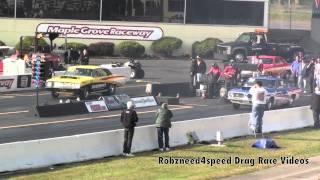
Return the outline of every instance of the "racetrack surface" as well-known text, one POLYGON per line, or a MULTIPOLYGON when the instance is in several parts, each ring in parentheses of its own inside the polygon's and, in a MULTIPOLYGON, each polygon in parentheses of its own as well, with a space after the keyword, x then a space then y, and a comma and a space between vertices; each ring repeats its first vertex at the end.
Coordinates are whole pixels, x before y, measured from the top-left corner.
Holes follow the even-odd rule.
MULTIPOLYGON (((4 93, 0 94, 0 143, 4 143, 29 140, 57 137, 118 129, 122 128, 119 119, 120 111, 115 111, 109 112, 51 118, 43 118, 35 117, 33 111, 35 104, 35 93, 31 91, 26 92, 22 92, 4 93)), ((117 94, 125 93, 131 96, 140 96, 144 94, 145 86, 146 82, 159 82, 163 83, 182 82, 187 82, 189 79, 189 71, 190 61, 168 61, 164 60, 152 61, 141 61, 146 73, 146 77, 143 81, 138 83, 134 81, 129 82, 126 86, 122 87, 117 90, 117 94)), ((250 107, 243 107, 239 110, 234 110, 231 104, 226 103, 217 99, 209 99, 203 100, 198 97, 192 98, 184 98, 180 100, 181 105, 169 107, 173 110, 174 116, 173 121, 181 121, 208 117, 219 116, 250 112, 250 107)), ((140 118, 138 126, 148 125, 154 123, 154 114, 157 107, 143 108, 137 110, 140 118)), ((59 101, 52 99, 50 93, 46 91, 40 91, 40 104, 54 104, 59 101)), ((305 95, 295 102, 294 106, 300 106, 309 105, 310 100, 310 96, 305 95)), ((213 61, 207 62, 210 65, 213 61)))

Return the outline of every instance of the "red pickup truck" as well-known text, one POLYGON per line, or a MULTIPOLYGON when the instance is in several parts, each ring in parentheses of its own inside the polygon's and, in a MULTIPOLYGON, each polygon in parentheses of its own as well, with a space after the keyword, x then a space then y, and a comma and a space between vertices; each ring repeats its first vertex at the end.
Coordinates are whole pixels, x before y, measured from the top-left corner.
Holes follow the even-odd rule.
POLYGON ((252 56, 248 57, 248 64, 241 65, 239 68, 241 69, 241 73, 242 77, 252 77, 254 73, 259 74, 277 76, 279 76, 283 78, 288 78, 288 77, 291 73, 291 65, 283 58, 279 56, 270 56, 265 55, 261 56, 252 56))

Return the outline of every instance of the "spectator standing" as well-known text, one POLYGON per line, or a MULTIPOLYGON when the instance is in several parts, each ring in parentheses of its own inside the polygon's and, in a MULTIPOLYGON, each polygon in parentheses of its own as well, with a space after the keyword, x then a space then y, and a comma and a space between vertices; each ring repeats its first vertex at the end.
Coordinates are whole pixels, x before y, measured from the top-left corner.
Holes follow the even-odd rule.
POLYGON ((89 63, 89 55, 87 49, 85 49, 87 48, 83 49, 83 60, 85 65, 88 65, 89 63))
POLYGON ((307 68, 308 81, 309 85, 310 93, 313 93, 315 87, 314 84, 314 80, 315 64, 315 59, 311 59, 311 60, 308 65, 307 68))
POLYGON ((164 103, 161 106, 161 107, 157 112, 155 116, 156 120, 155 125, 156 123, 158 138, 158 142, 160 152, 165 150, 168 151, 170 150, 169 141, 169 128, 171 128, 171 119, 173 116, 172 112, 168 109, 168 104, 164 103), (163 134, 164 136, 164 140, 165 144, 163 147, 163 134))
POLYGON ((226 66, 223 72, 223 74, 225 78, 225 86, 228 90, 228 87, 233 87, 235 83, 237 74, 237 70, 234 66, 233 61, 232 59, 230 63, 228 66, 226 66))
POLYGON ((212 96, 218 96, 218 81, 221 74, 221 71, 217 63, 213 63, 211 68, 207 74, 208 76, 208 98, 212 98, 212 96))
POLYGON ((84 56, 83 51, 79 50, 79 60, 78 60, 81 65, 84 65, 84 56))
POLYGON ((291 70, 293 78, 295 88, 296 87, 298 87, 298 79, 299 71, 301 64, 301 60, 299 56, 296 56, 294 61, 292 62, 291 66, 291 70))
POLYGON ((122 111, 121 116, 121 122, 124 128, 124 138, 123 151, 123 155, 126 156, 134 156, 131 152, 132 141, 134 133, 134 129, 138 120, 138 116, 135 110, 134 109, 134 105, 132 101, 128 101, 130 102, 127 102, 127 109, 122 111))
POLYGON ((315 88, 315 92, 313 94, 312 98, 311 102, 312 100, 311 108, 313 112, 314 126, 314 128, 320 128, 320 122, 319 118, 320 114, 320 86, 318 86, 315 88))
POLYGON ((253 125, 255 128, 255 132, 257 133, 261 133, 262 135, 262 129, 264 112, 267 100, 266 99, 267 92, 265 88, 264 89, 263 84, 261 81, 257 81, 253 87, 249 90, 249 94, 251 95, 252 101, 252 113, 251 118, 249 124, 251 126, 253 125))
POLYGON ((202 58, 199 57, 201 56, 197 56, 196 59, 197 60, 196 65, 196 73, 197 89, 199 85, 199 84, 203 78, 204 74, 205 76, 206 70, 206 64, 202 58))
POLYGON ((307 69, 308 65, 305 60, 302 60, 301 62, 299 75, 298 80, 299 88, 303 90, 304 93, 308 92, 307 91, 307 80, 308 76, 307 69))
POLYGON ((194 90, 196 87, 196 77, 197 69, 196 71, 197 67, 197 61, 194 59, 192 59, 190 69, 190 88, 193 93, 194 91, 194 90))
POLYGON ((298 82, 299 88, 303 90, 304 93, 306 93, 307 80, 308 76, 307 71, 307 64, 305 60, 302 60, 302 61, 299 68, 298 77, 298 82))
POLYGON ((319 58, 318 56, 317 61, 315 65, 315 69, 314 76, 316 82, 316 86, 319 87, 320 87, 320 57, 319 58))

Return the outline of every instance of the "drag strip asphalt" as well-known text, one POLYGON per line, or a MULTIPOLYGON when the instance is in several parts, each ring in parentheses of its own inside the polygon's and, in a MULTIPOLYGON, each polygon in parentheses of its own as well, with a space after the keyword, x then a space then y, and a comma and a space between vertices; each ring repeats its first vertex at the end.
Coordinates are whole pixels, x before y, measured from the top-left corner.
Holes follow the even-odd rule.
MULTIPOLYGON (((53 118, 44 118, 34 117, 32 113, 23 111, 13 114, 4 114, 0 115, 0 144, 3 143, 31 140, 67 136, 88 133, 98 132, 119 129, 123 129, 119 119, 121 111, 114 111, 73 116, 68 116, 53 118)), ((204 100, 198 97, 193 98, 185 98, 181 99, 181 105, 177 106, 169 106, 173 111, 174 116, 172 122, 203 118, 236 114, 246 113, 250 112, 250 107, 242 107, 238 110, 234 110, 230 104, 222 102, 218 99, 206 99, 204 100)), ((155 119, 154 118, 155 110, 159 107, 147 108, 137 109, 139 120, 137 126, 149 125, 154 124, 155 119)), ((303 106, 308 104, 310 97, 306 96, 296 102, 296 106, 303 106)))
MULTIPOLYGON (((96 119, 105 119, 117 117, 120 117, 120 112, 116 113, 118 114, 114 114, 102 116, 97 116, 100 114, 93 115, 95 116, 81 118, 71 119, 61 120, 53 121, 43 122, 28 124, 17 125, 1 127, 0 125, 0 130, 5 129, 17 128, 28 127, 43 125, 55 124, 64 123, 74 122, 91 120, 96 119)), ((192 106, 174 105, 172 105, 170 109, 173 111, 187 109, 193 108, 192 106)), ((152 109, 154 110, 141 111, 137 110, 138 114, 156 113, 156 109, 152 109)), ((30 112, 28 111, 21 111, 16 113, 17 114, 21 112, 30 112)), ((9 112, 6 114, 14 114, 14 112, 9 112)), ((0 114, 1 116, 1 112, 0 114)))

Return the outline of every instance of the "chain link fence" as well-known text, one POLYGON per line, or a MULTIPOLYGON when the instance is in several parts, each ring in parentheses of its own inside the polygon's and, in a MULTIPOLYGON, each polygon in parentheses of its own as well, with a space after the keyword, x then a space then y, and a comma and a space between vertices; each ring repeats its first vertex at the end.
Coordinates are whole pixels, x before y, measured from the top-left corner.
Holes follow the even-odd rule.
POLYGON ((313 1, 315 0, 270 0, 270 18, 269 27, 273 29, 295 29, 310 30, 311 28, 312 11, 313 1))

